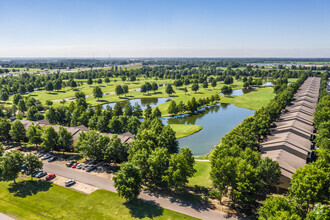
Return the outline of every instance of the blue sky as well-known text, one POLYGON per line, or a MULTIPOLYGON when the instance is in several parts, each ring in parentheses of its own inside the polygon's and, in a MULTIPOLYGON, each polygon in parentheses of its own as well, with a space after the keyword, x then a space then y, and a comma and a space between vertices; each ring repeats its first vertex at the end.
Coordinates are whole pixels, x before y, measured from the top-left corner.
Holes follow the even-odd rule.
POLYGON ((284 1, 238 0, 191 1, 182 0, 151 1, 138 0, 132 1, 124 0, 120 1, 104 0, 58 0, 54 1, 42 0, 0 0, 0 57, 148 57, 330 57, 330 0, 288 0, 284 1))

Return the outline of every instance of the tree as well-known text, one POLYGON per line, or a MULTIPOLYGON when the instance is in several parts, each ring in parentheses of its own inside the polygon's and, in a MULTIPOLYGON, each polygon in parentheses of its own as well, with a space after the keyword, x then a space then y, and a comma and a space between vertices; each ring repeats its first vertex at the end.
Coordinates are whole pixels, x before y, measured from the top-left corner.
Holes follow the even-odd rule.
MULTIPOLYGON (((5 148, 4 148, 2 143, 0 141, 0 159, 2 155, 3 157, 4 151, 5 153, 5 148)), ((0 174, 1 172, 1 166, 0 168, 0 174)))
POLYGON ((207 81, 204 81, 203 84, 203 88, 208 88, 208 84, 207 81))
POLYGON ((329 220, 330 218, 330 207, 326 205, 316 205, 313 210, 308 213, 306 217, 306 220, 329 220))
POLYGON ((46 91, 53 91, 54 87, 52 82, 50 81, 48 81, 45 87, 46 91))
POLYGON ((27 114, 27 119, 33 121, 34 121, 38 120, 37 116, 38 117, 37 113, 39 113, 39 112, 36 106, 32 106, 28 109, 27 114))
POLYGON ((122 144, 120 139, 116 133, 110 140, 105 151, 105 161, 108 161, 117 163, 122 162, 127 160, 128 152, 127 154, 128 148, 127 144, 122 144))
POLYGON ((93 88, 93 94, 94 98, 98 98, 98 100, 103 97, 103 93, 100 87, 98 86, 97 86, 93 88))
POLYGON ((212 80, 211 85, 213 88, 217 86, 217 82, 214 78, 214 80, 212 80))
POLYGON ((198 105, 194 96, 189 102, 188 100, 187 106, 190 111, 190 112, 194 113, 193 112, 197 111, 198 107, 198 105))
POLYGON ((258 176, 260 187, 260 191, 261 191, 265 194, 266 194, 270 193, 273 188, 280 183, 280 179, 281 173, 279 164, 271 159, 267 157, 264 160, 263 158, 260 164, 259 164, 257 168, 258 176))
POLYGON ((277 219, 288 219, 295 220, 302 219, 295 213, 295 209, 293 205, 288 199, 283 196, 271 196, 263 202, 262 206, 258 209, 258 213, 259 217, 260 220, 277 219), (289 218, 278 218, 281 216, 286 215, 284 214, 288 215, 289 218))
POLYGON ((141 93, 146 93, 147 91, 147 86, 144 84, 143 84, 140 89, 141 93))
POLYGON ((9 99, 9 95, 6 89, 2 89, 0 92, 0 100, 5 101, 7 101, 9 99))
POLYGON ((161 113, 158 107, 156 107, 153 112, 152 115, 153 118, 160 118, 161 117, 161 113))
POLYGON ((180 150, 180 153, 176 154, 171 154, 169 161, 169 166, 167 170, 166 169, 166 174, 167 175, 163 176, 163 180, 166 181, 169 186, 175 188, 176 190, 179 189, 185 188, 188 182, 188 178, 193 176, 196 171, 193 166, 194 166, 194 159, 191 152, 189 148, 185 148, 188 150, 180 150))
POLYGON ((114 107, 113 113, 115 116, 119 116, 123 114, 123 112, 122 107, 120 103, 116 103, 114 107))
POLYGON ((61 126, 60 127, 58 132, 58 136, 57 145, 59 149, 60 150, 64 151, 68 151, 72 148, 73 140, 72 134, 65 128, 61 126))
POLYGON ((49 100, 46 100, 46 105, 50 107, 51 106, 53 105, 53 102, 49 100))
POLYGON ((171 94, 175 93, 175 92, 172 87, 171 84, 168 84, 165 90, 166 93, 170 96, 171 96, 171 94))
POLYGON ((39 160, 38 156, 37 156, 33 154, 29 153, 30 154, 25 155, 23 159, 24 169, 25 174, 31 176, 31 181, 33 177, 33 176, 39 172, 43 168, 43 164, 41 160, 39 160))
POLYGON ((65 98, 64 100, 63 98, 60 102, 61 105, 62 103, 63 107, 66 102, 65 98))
POLYGON ((107 136, 100 135, 95 131, 90 131, 86 132, 83 132, 79 134, 78 142, 76 143, 78 151, 83 157, 88 158, 92 160, 100 161, 104 160, 104 152, 110 140, 111 139, 107 136))
POLYGON ((117 96, 119 96, 123 94, 124 94, 124 93, 123 89, 121 85, 117 85, 115 89, 115 92, 117 96))
POLYGON ((42 140, 41 147, 44 148, 49 151, 53 151, 57 146, 58 135, 54 128, 51 126, 47 126, 44 130, 44 132, 41 138, 42 138, 42 140))
POLYGON ((184 88, 185 96, 188 91, 187 87, 184 88))
POLYGON ((173 99, 172 102, 171 100, 168 108, 168 113, 172 115, 179 113, 178 112, 177 105, 176 107, 176 103, 173 99))
POLYGON ((152 109, 149 104, 147 104, 146 109, 144 111, 144 116, 147 118, 151 117, 152 113, 152 109))
POLYGON ((20 99, 24 99, 23 98, 20 94, 15 94, 13 97, 13 104, 18 105, 20 99))
POLYGON ((221 89, 221 92, 225 95, 230 95, 232 92, 232 88, 229 86, 224 85, 221 89))
POLYGON ((110 79, 107 77, 106 76, 105 81, 106 83, 110 83, 110 79))
POLYGON ((111 133, 118 134, 122 133, 123 129, 123 126, 121 122, 117 116, 114 116, 114 118, 113 116, 109 122, 108 128, 109 128, 111 133))
POLYGON ((199 89, 199 87, 198 83, 194 83, 191 88, 193 92, 194 90, 195 94, 199 89))
POLYGON ((228 84, 226 85, 231 84, 233 83, 233 77, 229 76, 226 76, 224 80, 224 84, 228 84))
POLYGON ((0 118, 0 137, 4 140, 9 140, 10 136, 11 125, 9 121, 10 120, 8 120, 4 118, 0 118))
POLYGON ((163 178, 165 175, 168 168, 170 155, 167 149, 158 147, 153 150, 150 155, 147 161, 149 168, 149 173, 151 182, 158 186, 164 183, 163 178))
POLYGON ((129 93, 129 89, 127 85, 123 85, 122 87, 123 91, 123 95, 124 93, 126 97, 126 93, 127 95, 129 93))
POLYGON ((152 85, 152 89, 154 92, 154 93, 158 90, 158 86, 156 82, 153 82, 152 85))
POLYGON ((134 108, 133 115, 139 118, 143 117, 142 116, 143 111, 142 110, 141 106, 137 103, 136 103, 133 108, 134 108))
POLYGON ((15 120, 12 124, 10 132, 10 135, 14 141, 19 142, 19 143, 24 139, 26 135, 26 131, 23 124, 22 124, 20 120, 15 120))
POLYGON ((23 162, 23 154, 19 151, 14 150, 6 153, 1 157, 0 164, 0 168, 2 177, 7 180, 13 180, 16 185, 16 179, 18 176, 18 175, 22 168, 23 162))
POLYGON ((54 85, 53 85, 55 90, 57 90, 57 91, 61 89, 62 87, 62 81, 58 79, 59 80, 55 80, 54 85))
POLYGON ((40 145, 42 142, 42 137, 41 139, 42 133, 42 129, 40 125, 34 125, 34 123, 32 123, 29 127, 27 131, 26 136, 28 137, 29 141, 30 144, 34 144, 36 146, 40 145))
POLYGON ((93 83, 93 81, 91 77, 89 77, 87 81, 88 86, 89 85, 92 85, 93 83))
POLYGON ((19 88, 19 93, 21 94, 25 94, 26 92, 26 87, 24 85, 20 85, 19 88))
POLYGON ((328 201, 330 197, 330 187, 329 189, 330 181, 330 176, 323 170, 317 167, 313 164, 308 164, 303 167, 295 172, 291 180, 291 186, 289 189, 290 196, 305 212, 306 215, 316 203, 324 203, 328 201))
POLYGON ((115 177, 113 178, 114 180, 114 184, 120 196, 123 197, 129 201, 133 201, 133 200, 137 199, 138 196, 141 190, 142 186, 141 187, 142 181, 141 174, 139 169, 135 167, 132 163, 128 162, 125 162, 121 167, 120 171, 117 172, 115 177))
POLYGON ((22 112, 25 112, 27 109, 24 99, 20 99, 18 105, 18 110, 22 112))

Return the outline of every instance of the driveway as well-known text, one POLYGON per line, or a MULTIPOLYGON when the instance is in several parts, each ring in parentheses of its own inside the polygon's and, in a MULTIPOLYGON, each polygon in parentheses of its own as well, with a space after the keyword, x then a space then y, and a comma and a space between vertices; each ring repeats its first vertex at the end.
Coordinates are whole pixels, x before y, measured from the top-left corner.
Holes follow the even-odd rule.
MULTIPOLYGON (((227 219, 238 219, 238 217, 229 214, 199 206, 170 197, 157 194, 146 191, 142 191, 138 197, 146 202, 154 204, 164 208, 168 209, 191 216, 202 219, 212 220, 227 219)), ((100 188, 114 192, 117 192, 112 179, 108 179, 96 176, 85 172, 81 172, 74 169, 50 163, 44 162, 44 170, 48 173, 54 173, 54 174, 76 180, 76 181, 91 185, 100 188)))

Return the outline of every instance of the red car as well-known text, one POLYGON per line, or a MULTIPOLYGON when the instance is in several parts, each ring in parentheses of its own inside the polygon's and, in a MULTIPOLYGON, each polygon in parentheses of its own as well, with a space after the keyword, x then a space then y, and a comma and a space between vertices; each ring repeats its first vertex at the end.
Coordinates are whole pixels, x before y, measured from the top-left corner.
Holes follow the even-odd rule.
POLYGON ((17 149, 16 147, 16 150, 23 151, 22 147, 18 147, 17 149))
POLYGON ((50 180, 55 178, 57 176, 54 174, 49 174, 48 176, 47 174, 46 180, 50 180))
POLYGON ((76 168, 79 163, 77 162, 75 163, 70 167, 75 168, 76 168))

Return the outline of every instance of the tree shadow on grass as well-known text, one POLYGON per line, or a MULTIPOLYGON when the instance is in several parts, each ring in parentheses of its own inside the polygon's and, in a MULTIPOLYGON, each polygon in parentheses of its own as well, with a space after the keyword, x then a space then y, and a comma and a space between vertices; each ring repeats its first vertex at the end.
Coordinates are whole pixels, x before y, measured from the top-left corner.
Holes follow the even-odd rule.
POLYGON ((14 193, 15 198, 16 197, 20 197, 25 198, 25 197, 34 195, 42 191, 48 191, 51 186, 52 188, 52 184, 49 182, 48 182, 41 180, 32 181, 30 180, 26 180, 24 181, 19 182, 16 184, 11 184, 8 189, 10 193, 14 193))
POLYGON ((104 100, 97 100, 97 102, 109 103, 108 102, 110 101, 104 100))
POLYGON ((131 213, 132 217, 141 219, 144 218, 155 218, 155 217, 163 215, 163 213, 164 209, 158 206, 157 205, 154 201, 143 201, 139 199, 138 200, 129 202, 128 201, 123 204, 130 210, 130 215, 131 213))

